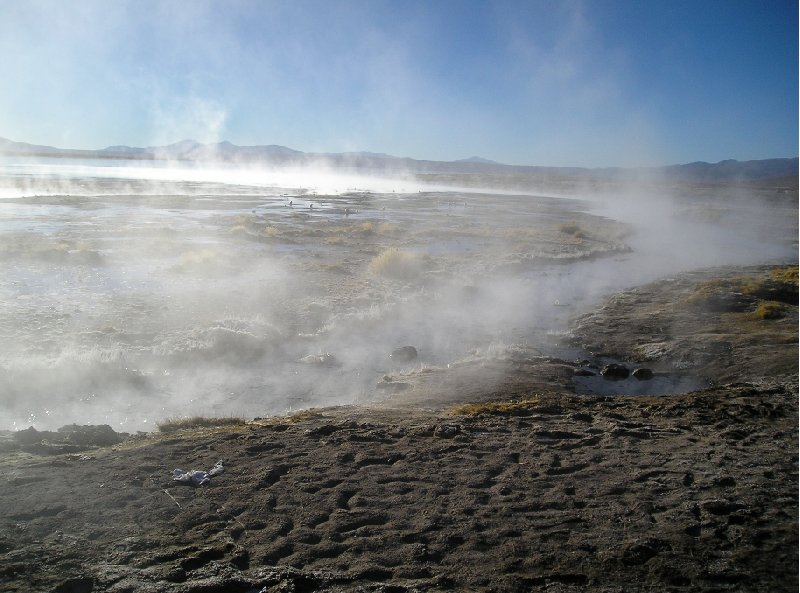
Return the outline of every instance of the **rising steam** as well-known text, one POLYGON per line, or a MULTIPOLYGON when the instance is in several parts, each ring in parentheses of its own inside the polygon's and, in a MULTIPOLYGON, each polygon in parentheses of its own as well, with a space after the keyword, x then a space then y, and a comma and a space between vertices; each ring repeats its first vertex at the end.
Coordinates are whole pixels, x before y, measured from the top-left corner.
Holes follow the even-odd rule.
POLYGON ((612 292, 689 268, 796 258, 796 203, 758 201, 743 192, 737 200, 691 200, 643 182, 635 189, 573 188, 572 197, 438 188, 419 183, 412 174, 386 180, 322 169, 268 170, 238 165, 203 167, 125 163, 74 163, 54 161, 3 166, 0 256, 5 270, 0 285, 0 428, 52 428, 68 422, 109 424, 125 430, 146 429, 165 417, 196 414, 261 416, 304 407, 372 401, 386 396, 387 377, 402 376, 409 382, 432 370, 511 352, 521 345, 547 355, 579 356, 561 343, 570 318, 612 292), (413 346, 416 357, 391 357, 403 346, 413 346))

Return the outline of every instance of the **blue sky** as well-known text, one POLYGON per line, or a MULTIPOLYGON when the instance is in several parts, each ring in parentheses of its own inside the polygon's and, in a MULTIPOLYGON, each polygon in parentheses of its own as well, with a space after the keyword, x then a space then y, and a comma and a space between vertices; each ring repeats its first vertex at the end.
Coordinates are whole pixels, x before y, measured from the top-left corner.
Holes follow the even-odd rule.
POLYGON ((576 166, 628 166, 798 156, 798 10, 796 0, 552 0, 252 1, 0 0, 0 137, 61 147, 98 148, 116 144, 150 146, 191 138, 206 142, 228 140, 239 145, 279 144, 306 151, 329 152, 364 150, 423 159, 452 160, 478 155, 509 164, 576 166))

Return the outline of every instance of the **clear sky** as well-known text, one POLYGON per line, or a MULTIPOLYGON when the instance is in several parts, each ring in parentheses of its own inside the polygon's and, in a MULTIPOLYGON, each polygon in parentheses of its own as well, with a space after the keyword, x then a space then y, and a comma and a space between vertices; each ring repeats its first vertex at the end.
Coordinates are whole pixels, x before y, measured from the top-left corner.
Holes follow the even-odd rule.
POLYGON ((422 159, 453 160, 477 155, 510 164, 595 166, 628 166, 798 156, 798 0, 286 0, 282 1, 126 0, 0 0, 0 136, 17 141, 87 149, 119 144, 142 146, 168 144, 188 137, 205 142, 228 140, 238 145, 279 144, 304 151, 331 152, 364 150, 422 159))

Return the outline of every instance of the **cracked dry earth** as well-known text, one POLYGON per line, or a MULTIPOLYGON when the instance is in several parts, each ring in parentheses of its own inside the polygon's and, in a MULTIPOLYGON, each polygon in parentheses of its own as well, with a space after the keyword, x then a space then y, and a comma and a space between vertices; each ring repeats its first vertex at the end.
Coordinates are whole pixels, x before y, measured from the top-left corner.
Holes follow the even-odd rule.
POLYGON ((0 493, 0 587, 3 591, 108 592, 185 592, 357 591, 378 592, 443 591, 797 591, 798 581, 797 366, 782 375, 735 382, 688 394, 657 397, 588 397, 552 389, 513 404, 433 411, 348 407, 326 409, 220 429, 205 429, 174 435, 146 435, 114 447, 70 455, 36 456, 16 451, 0 461, 3 483, 0 493), (208 469, 221 458, 226 471, 201 488, 172 482, 172 469, 208 469))

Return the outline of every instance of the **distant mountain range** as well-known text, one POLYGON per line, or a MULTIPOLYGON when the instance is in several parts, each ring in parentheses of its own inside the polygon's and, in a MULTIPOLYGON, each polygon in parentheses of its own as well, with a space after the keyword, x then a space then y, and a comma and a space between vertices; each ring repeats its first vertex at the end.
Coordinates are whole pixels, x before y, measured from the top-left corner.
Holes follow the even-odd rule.
POLYGON ((356 169, 378 174, 390 174, 394 172, 406 172, 423 174, 525 175, 523 176, 617 179, 649 175, 655 175, 668 182, 758 182, 792 180, 796 188, 798 173, 798 157, 745 161, 727 160, 716 163, 698 162, 660 167, 634 168, 597 168, 521 166, 503 164, 477 156, 454 161, 440 161, 420 160, 370 152, 323 153, 307 153, 278 145, 239 146, 226 141, 217 143, 205 144, 192 140, 185 140, 165 146, 151 147, 110 146, 99 150, 64 149, 18 142, 0 138, 0 154, 10 155, 100 159, 167 160, 194 162, 214 161, 218 162, 255 163, 274 166, 305 166, 320 164, 336 168, 356 169))

